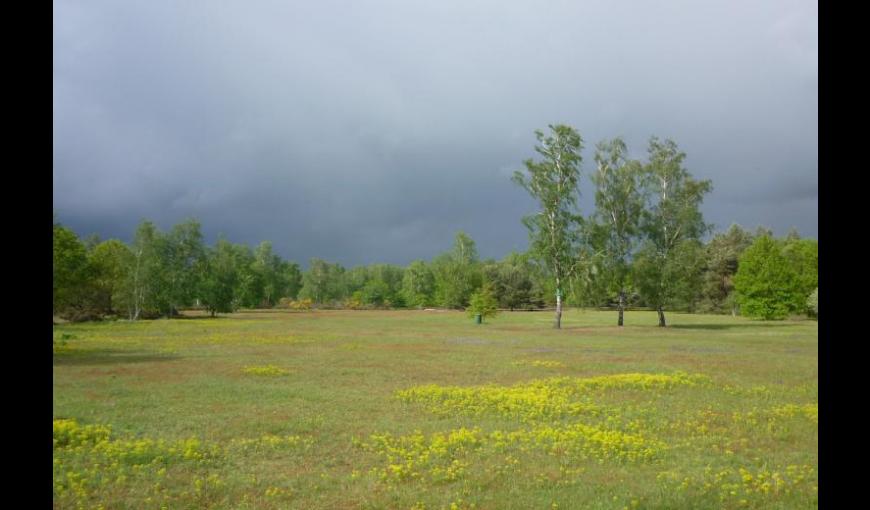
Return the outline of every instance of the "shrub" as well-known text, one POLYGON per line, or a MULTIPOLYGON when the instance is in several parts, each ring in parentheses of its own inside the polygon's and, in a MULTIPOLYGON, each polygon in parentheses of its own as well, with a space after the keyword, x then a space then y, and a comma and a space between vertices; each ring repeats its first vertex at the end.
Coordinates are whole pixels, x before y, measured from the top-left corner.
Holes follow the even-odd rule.
POLYGON ((801 310, 796 304, 802 301, 797 275, 782 252, 777 242, 768 236, 761 236, 741 255, 737 272, 734 278, 734 284, 742 314, 765 319, 785 319, 790 312, 801 310))
POLYGON ((493 293, 492 288, 488 283, 476 292, 472 294, 467 312, 470 317, 480 314, 483 319, 497 315, 498 311, 498 302, 493 293))
POLYGON ((289 308, 293 310, 302 311, 307 311, 311 310, 313 303, 311 299, 307 298, 302 300, 294 301, 289 301, 289 308))
POLYGON ((343 307, 348 309, 355 310, 363 309, 364 307, 360 291, 357 291, 349 298, 343 303, 343 307))

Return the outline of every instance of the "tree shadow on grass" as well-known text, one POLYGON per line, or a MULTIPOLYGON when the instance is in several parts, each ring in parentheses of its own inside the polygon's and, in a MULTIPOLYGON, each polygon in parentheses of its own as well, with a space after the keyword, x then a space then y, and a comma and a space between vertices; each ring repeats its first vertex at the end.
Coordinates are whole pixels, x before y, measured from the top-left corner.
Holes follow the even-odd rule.
POLYGON ((206 312, 185 312, 179 315, 175 315, 170 318, 165 316, 157 317, 149 320, 156 321, 182 321, 189 320, 210 319, 208 320, 217 319, 229 319, 230 317, 226 314, 218 314, 213 316, 206 312))
POLYGON ((685 329, 716 330, 739 329, 780 328, 795 326, 797 322, 745 322, 747 323, 723 324, 672 324, 667 326, 668 329, 685 329))
POLYGON ((173 361, 181 358, 180 356, 170 353, 163 353, 151 351, 134 351, 126 350, 95 349, 91 350, 75 350, 58 354, 54 354, 53 361, 53 365, 57 366, 62 365, 74 366, 81 365, 103 365, 152 362, 173 361))

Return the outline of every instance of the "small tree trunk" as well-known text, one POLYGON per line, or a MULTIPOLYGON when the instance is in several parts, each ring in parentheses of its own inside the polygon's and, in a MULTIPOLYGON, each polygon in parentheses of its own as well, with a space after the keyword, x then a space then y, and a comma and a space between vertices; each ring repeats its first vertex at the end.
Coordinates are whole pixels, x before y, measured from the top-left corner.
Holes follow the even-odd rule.
POLYGON ((657 309, 659 319, 659 323, 658 326, 661 327, 666 327, 665 315, 664 314, 663 307, 659 306, 657 309))
POLYGON ((624 325, 624 320, 625 298, 625 293, 621 290, 619 294, 618 317, 618 326, 621 327, 624 325))
POLYGON ((559 330, 561 327, 561 323, 562 307, 561 296, 557 293, 556 306, 556 312, 554 328, 559 330))

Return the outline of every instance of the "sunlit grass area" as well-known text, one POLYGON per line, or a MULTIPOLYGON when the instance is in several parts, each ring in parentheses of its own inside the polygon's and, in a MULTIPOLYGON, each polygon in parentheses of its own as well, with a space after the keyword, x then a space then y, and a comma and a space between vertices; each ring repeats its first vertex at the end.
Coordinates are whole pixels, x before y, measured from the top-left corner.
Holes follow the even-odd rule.
POLYGON ((74 324, 55 326, 54 383, 54 499, 56 508, 483 508, 817 508, 818 426, 818 334, 816 321, 755 321, 727 316, 668 314, 669 328, 658 328, 656 313, 628 312, 624 329, 615 327, 615 312, 568 310, 561 330, 551 330, 551 312, 506 312, 478 326, 461 311, 248 311, 218 318, 194 317, 168 320, 74 324))

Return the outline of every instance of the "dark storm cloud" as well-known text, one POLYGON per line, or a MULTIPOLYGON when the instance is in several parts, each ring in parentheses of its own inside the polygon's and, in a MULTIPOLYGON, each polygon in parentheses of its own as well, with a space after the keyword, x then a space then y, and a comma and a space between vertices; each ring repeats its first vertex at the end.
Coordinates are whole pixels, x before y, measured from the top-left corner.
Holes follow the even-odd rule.
MULTIPOLYGON (((533 152, 533 130, 560 121, 576 126, 586 141, 584 172, 590 171, 594 144, 606 137, 624 135, 634 155, 642 158, 649 135, 674 138, 688 155, 686 163, 695 176, 713 179, 715 189, 703 206, 707 219, 723 228, 735 221, 747 226, 768 225, 781 234, 794 225, 803 235, 817 236, 817 6, 810 2, 418 2, 54 2, 54 206, 62 221, 81 233, 129 239, 139 220, 148 217, 164 228, 191 216, 199 219, 210 242, 221 232, 235 242, 255 243, 268 238, 282 255, 301 261, 316 256, 351 264, 429 258, 449 247, 456 230, 466 230, 477 242, 482 257, 526 248, 527 235, 519 220, 535 206, 508 178, 533 152)), ((584 180, 582 200, 588 205, 594 193, 584 180)))

